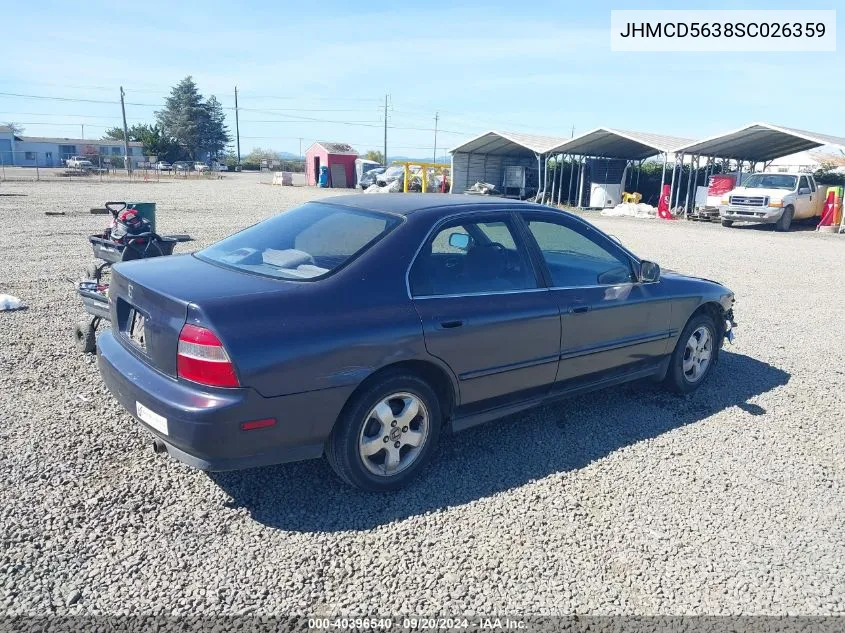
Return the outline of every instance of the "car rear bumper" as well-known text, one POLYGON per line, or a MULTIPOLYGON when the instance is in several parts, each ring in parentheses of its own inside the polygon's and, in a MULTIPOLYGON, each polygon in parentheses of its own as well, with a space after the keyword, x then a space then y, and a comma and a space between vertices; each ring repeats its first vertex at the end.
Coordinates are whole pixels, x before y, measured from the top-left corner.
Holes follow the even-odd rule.
POLYGON ((195 468, 215 471, 240 469, 320 457, 333 424, 354 387, 341 387, 284 396, 266 398, 250 388, 208 390, 176 380, 153 369, 130 352, 116 339, 113 332, 105 331, 97 339, 99 369, 106 385, 123 407, 164 445, 171 456, 195 468), (277 421, 273 426, 245 431, 240 427, 243 422, 273 418, 277 421), (146 409, 167 422, 156 419, 153 425, 138 416, 146 409))
POLYGON ((768 223, 774 223, 778 221, 783 213, 783 207, 738 207, 730 205, 720 207, 720 218, 735 221, 744 221, 768 223))

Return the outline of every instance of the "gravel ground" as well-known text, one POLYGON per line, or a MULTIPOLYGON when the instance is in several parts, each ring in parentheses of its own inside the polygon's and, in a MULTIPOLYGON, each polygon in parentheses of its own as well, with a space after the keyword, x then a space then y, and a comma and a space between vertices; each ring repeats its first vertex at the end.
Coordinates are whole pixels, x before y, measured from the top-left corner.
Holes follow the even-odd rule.
POLYGON ((0 614, 88 614, 126 612, 153 614, 393 614, 397 613, 632 614, 845 614, 845 344, 840 333, 845 306, 845 239, 803 231, 780 235, 765 229, 590 217, 641 255, 670 268, 723 281, 737 293, 738 336, 705 386, 692 397, 675 397, 649 385, 636 384, 542 408, 448 438, 423 478, 404 492, 381 495, 361 494, 339 483, 323 461, 209 476, 152 453, 149 436, 105 393, 93 359, 74 351, 71 326, 83 313, 71 283, 92 257, 85 236, 103 227, 107 218, 86 213, 108 199, 155 199, 161 233, 194 233, 197 247, 320 193, 314 190, 270 187, 243 173, 217 181, 125 185, 90 183, 5 183, 0 186, 0 292, 22 297, 30 309, 0 316, 0 614), (46 218, 48 208, 78 213, 46 218))

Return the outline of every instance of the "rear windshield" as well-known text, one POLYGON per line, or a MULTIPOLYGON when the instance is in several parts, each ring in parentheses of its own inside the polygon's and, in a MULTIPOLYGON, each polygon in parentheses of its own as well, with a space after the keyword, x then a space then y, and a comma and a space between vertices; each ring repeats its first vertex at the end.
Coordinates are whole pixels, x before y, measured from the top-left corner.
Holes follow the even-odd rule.
POLYGON ((393 216, 317 203, 307 203, 248 228, 195 254, 201 259, 249 272, 285 279, 307 280, 322 277, 341 267, 368 249, 397 225, 401 220, 393 216))

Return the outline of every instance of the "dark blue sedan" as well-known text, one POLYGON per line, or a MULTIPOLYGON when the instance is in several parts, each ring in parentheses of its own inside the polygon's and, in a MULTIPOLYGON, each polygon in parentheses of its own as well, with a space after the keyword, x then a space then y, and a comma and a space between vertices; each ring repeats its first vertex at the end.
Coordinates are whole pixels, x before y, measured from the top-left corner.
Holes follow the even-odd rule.
POLYGON ((337 197, 309 203, 266 220, 197 253, 115 265, 110 292, 112 330, 98 337, 99 370, 112 393, 155 436, 154 448, 202 470, 230 470, 325 456, 344 481, 368 490, 392 489, 406 483, 428 462, 442 433, 469 427, 557 398, 649 376, 682 393, 697 389, 712 370, 724 339, 732 335, 734 293, 716 282, 661 271, 579 217, 543 206, 493 198, 409 194, 337 197))

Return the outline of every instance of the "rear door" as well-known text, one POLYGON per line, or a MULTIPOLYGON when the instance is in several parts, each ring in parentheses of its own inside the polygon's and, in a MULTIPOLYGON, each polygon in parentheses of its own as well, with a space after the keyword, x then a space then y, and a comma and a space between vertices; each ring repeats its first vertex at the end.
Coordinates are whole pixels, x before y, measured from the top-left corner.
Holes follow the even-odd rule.
POLYGON ((570 381, 600 379, 601 373, 657 363, 669 350, 671 302, 660 293, 659 283, 644 284, 637 281, 632 258, 614 242, 582 221, 557 213, 534 212, 524 214, 529 234, 533 237, 542 260, 546 264, 552 293, 561 311, 562 329, 561 359, 557 376, 558 386, 565 387, 570 381))
POLYGON ((540 283, 522 237, 508 214, 472 213, 453 218, 435 228, 421 248, 409 273, 409 291, 422 322, 427 350, 448 364, 459 380, 461 405, 479 410, 545 393, 553 383, 556 375, 560 342, 560 316, 557 302, 540 283))

